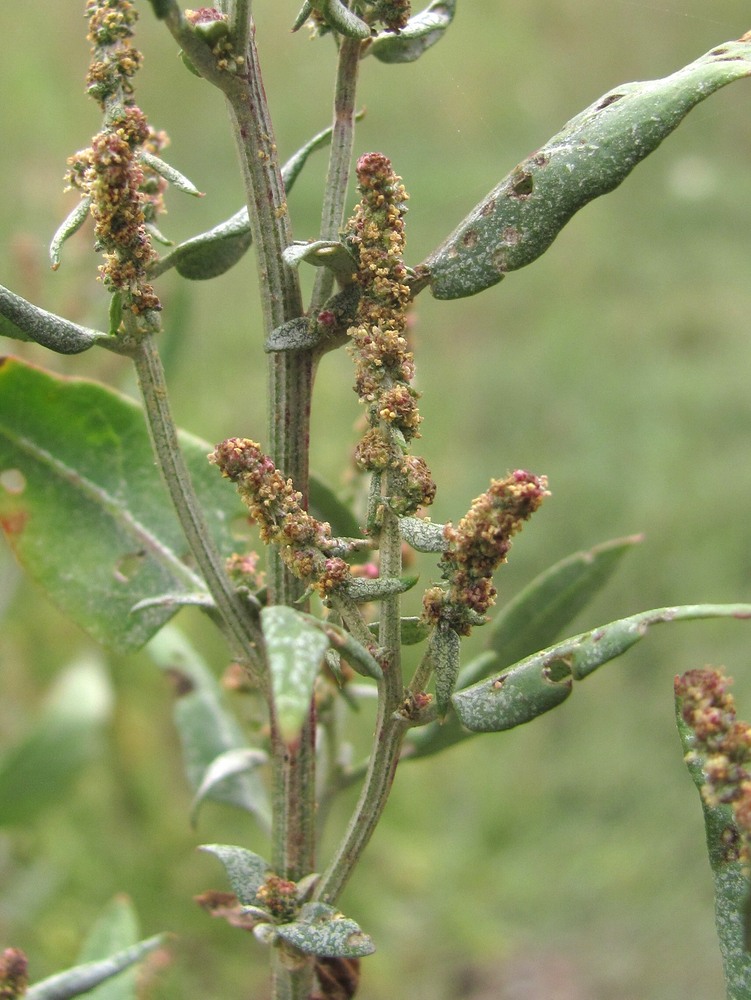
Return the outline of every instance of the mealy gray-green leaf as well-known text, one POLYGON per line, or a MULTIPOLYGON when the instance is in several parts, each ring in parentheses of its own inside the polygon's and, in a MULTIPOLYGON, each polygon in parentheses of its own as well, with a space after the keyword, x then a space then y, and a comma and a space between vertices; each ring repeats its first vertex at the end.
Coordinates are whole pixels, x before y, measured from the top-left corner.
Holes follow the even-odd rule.
MULTIPOLYGON (((128 897, 120 895, 112 899, 102 912, 89 932, 77 958, 79 964, 102 960, 119 951, 135 946, 139 939, 139 929, 138 920, 132 903, 128 897)), ((137 985, 136 970, 132 967, 103 983, 86 994, 88 1000, 137 1000, 137 985)))
POLYGON ((397 34, 386 32, 378 33, 366 51, 385 63, 404 63, 414 61, 441 39, 454 17, 456 6, 456 0, 434 0, 427 8, 410 18, 406 26, 397 34))
POLYGON ((603 664, 619 656, 645 636, 651 626, 659 623, 714 618, 751 619, 751 604, 719 605, 707 604, 663 608, 644 612, 608 624, 565 640, 524 659, 502 674, 497 674, 453 694, 452 702, 460 722, 473 732, 494 732, 506 730, 530 721, 554 707, 570 694, 572 682, 585 678, 603 664))
POLYGON ((82 198, 58 228, 53 237, 50 246, 49 253, 52 269, 56 271, 60 264, 60 253, 65 242, 81 228, 89 216, 91 205, 91 197, 82 198))
POLYGON ((271 866, 265 859, 251 851, 234 845, 208 844, 200 846, 199 850, 212 854, 219 859, 224 867, 233 891, 243 905, 254 905, 256 901, 256 893, 264 882, 271 866))
POLYGON ((211 777, 211 769, 230 752, 248 751, 246 734, 225 703, 225 695, 210 669, 178 629, 168 626, 161 630, 147 646, 147 651, 159 668, 172 678, 176 692, 174 719, 181 743, 184 765, 189 784, 196 794, 192 811, 194 820, 200 803, 205 799, 241 808, 254 815, 265 830, 271 824, 271 810, 265 785, 252 767, 240 772, 227 769, 221 782, 213 781, 206 788, 207 776, 211 777))
POLYGON ((693 107, 723 86, 751 74, 751 35, 724 44, 668 77, 653 81, 631 83, 615 88, 566 124, 549 142, 519 164, 424 262, 432 293, 441 300, 469 296, 496 284, 507 272, 526 266, 543 253, 574 214, 591 200, 616 188, 639 162, 652 152, 679 124, 693 107))
POLYGON ((69 355, 81 353, 98 344, 106 344, 110 339, 106 333, 81 326, 36 306, 0 285, 0 335, 17 340, 35 342, 57 353, 69 355))
POLYGON ((277 935, 286 942, 305 954, 326 957, 356 958, 372 954, 375 948, 371 938, 363 932, 355 921, 345 917, 328 904, 317 902, 303 904, 297 921, 280 925, 276 929, 277 935))
POLYGON ((261 609, 260 618, 266 646, 276 719, 282 739, 289 744, 295 742, 299 737, 305 721, 309 714, 315 680, 329 644, 327 636, 310 622, 307 617, 293 609, 282 605, 275 605, 261 609))
POLYGON ((341 241, 317 240, 318 241, 294 242, 282 252, 286 264, 290 267, 297 268, 303 261, 315 266, 328 268, 343 284, 352 280, 357 270, 358 264, 347 247, 341 241))
POLYGON ((140 961, 147 955, 162 945, 165 939, 165 935, 157 935, 115 953, 104 959, 81 964, 51 976, 29 987, 25 996, 27 1000, 64 1000, 88 993, 95 987, 140 961))

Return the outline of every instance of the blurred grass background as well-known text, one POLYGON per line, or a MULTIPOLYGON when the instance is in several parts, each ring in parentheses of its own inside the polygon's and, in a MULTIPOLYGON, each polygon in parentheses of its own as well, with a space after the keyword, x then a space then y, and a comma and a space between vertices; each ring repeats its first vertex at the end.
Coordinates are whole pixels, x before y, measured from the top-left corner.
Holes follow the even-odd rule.
MULTIPOLYGON (((749 84, 741 81, 710 99, 616 192, 580 213, 540 261, 477 298, 447 304, 419 297, 414 337, 424 424, 420 446, 440 486, 433 519, 458 518, 491 477, 517 466, 548 474, 553 496, 517 542, 498 582, 503 601, 554 560, 612 537, 644 531, 646 538, 576 629, 667 603, 751 600, 750 465, 751 286, 748 279, 751 223, 749 84)), ((474 996, 584 1000, 719 1000, 723 995, 699 805, 682 763, 672 720, 672 676, 689 667, 722 662, 735 677, 741 714, 751 715, 750 639, 744 625, 725 622, 664 628, 580 687, 563 708, 516 732, 470 741, 446 755, 401 768, 385 818, 342 904, 374 936, 380 950, 364 965, 364 999, 446 1000, 474 996)), ((410 191, 408 262, 417 264, 514 164, 605 91, 624 81, 662 76, 751 26, 742 0, 648 2, 576 0, 520 5, 460 0, 456 22, 442 43, 411 67, 363 62, 360 101, 367 109, 355 149, 387 152, 410 191)), ((266 958, 252 939, 211 921, 190 902, 194 893, 224 884, 216 862, 194 853, 198 842, 235 842, 266 849, 250 820, 210 805, 192 831, 167 686, 146 656, 106 657, 118 702, 99 756, 65 797, 32 823, 0 834, 0 941, 29 951, 34 980, 72 961, 85 931, 114 892, 131 894, 146 932, 175 931, 174 960, 156 979, 154 997, 263 997, 266 958)), ((105 323, 106 301, 86 235, 69 242, 60 273, 52 276, 45 261, 49 237, 75 201, 61 183, 66 158, 98 129, 97 107, 81 91, 88 58, 82 0, 1 4, 0 280, 34 302, 91 326, 105 323)), ((251 257, 214 282, 190 285, 169 274, 158 283, 165 308, 164 350, 179 423, 212 442, 234 434, 264 438, 265 375, 251 257)), ((138 80, 138 102, 173 139, 168 158, 208 194, 198 202, 172 192, 162 227, 173 239, 184 239, 236 211, 243 199, 221 97, 185 71, 146 3, 139 3, 146 65, 138 80)), ((0 556, 0 749, 17 741, 61 667, 91 652, 91 643, 23 579, 4 550, 0 556)), ((328 121, 334 59, 331 44, 287 34, 297 5, 256 0, 257 36, 283 160, 328 121)), ((349 360, 342 351, 321 366, 314 417, 313 467, 336 484, 346 482, 357 414, 349 360)), ((61 372, 92 375, 128 390, 132 377, 119 359, 94 353, 69 360, 6 341, 4 349, 61 372)), ((296 238, 316 237, 325 154, 304 172, 290 200, 296 238)), ((220 673, 225 653, 197 616, 183 611, 178 620, 220 673)), ((360 721, 364 747, 371 720, 360 721)))

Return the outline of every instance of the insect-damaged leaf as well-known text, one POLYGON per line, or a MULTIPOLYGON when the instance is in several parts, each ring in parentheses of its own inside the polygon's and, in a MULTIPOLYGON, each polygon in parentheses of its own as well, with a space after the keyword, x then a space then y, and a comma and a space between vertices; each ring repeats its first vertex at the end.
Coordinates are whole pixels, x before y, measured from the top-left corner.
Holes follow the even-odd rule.
POLYGON ((638 163, 652 152, 680 123, 693 107, 723 86, 751 74, 751 34, 741 40, 725 43, 667 78, 626 84, 609 92, 565 125, 550 141, 516 167, 424 262, 432 293, 442 300, 472 295, 499 282, 506 273, 531 263, 548 248, 562 228, 578 210, 595 198, 615 189, 638 163))

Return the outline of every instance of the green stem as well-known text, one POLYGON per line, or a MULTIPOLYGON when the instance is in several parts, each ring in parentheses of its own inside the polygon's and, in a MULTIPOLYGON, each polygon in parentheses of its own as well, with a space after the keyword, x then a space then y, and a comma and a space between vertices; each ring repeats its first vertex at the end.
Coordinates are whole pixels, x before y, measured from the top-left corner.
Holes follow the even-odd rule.
MULTIPOLYGON (((334 100, 333 127, 321 223, 321 239, 338 240, 343 225, 354 137, 356 91, 361 48, 361 40, 343 36, 340 44, 334 100)), ((333 273, 327 268, 320 268, 316 276, 311 302, 310 314, 315 316, 331 293, 333 286, 333 273)))
POLYGON ((174 421, 171 413, 162 363, 155 345, 154 334, 141 338, 133 349, 132 355, 140 388, 144 402, 147 421, 157 461, 185 536, 224 623, 231 642, 233 653, 259 673, 259 652, 261 635, 248 607, 238 595, 225 571, 223 559, 215 547, 206 523, 179 445, 174 421))
MULTIPOLYGON (((383 677, 379 685, 379 704, 373 748, 363 789, 344 837, 316 889, 316 898, 331 904, 336 902, 364 851, 380 819, 391 789, 404 735, 409 727, 409 721, 401 715, 404 693, 401 665, 400 608, 400 595, 393 595, 381 600, 379 641, 383 677)), ((401 573, 401 538, 398 518, 384 503, 382 511, 380 570, 383 577, 398 577, 401 573)), ((390 489, 389 476, 385 474, 383 488, 390 489)))

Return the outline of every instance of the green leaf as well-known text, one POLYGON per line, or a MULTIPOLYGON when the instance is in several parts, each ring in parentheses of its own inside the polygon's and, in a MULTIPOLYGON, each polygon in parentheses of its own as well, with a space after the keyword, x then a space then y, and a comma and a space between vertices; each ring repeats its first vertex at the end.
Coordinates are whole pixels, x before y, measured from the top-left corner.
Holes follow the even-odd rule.
POLYGON ((307 316, 300 316, 284 322, 270 332, 264 343, 264 350, 268 353, 282 351, 289 351, 310 350, 318 344, 320 336, 315 327, 307 316))
POLYGON ((410 18, 406 26, 397 34, 385 32, 379 33, 374 39, 366 51, 385 63, 405 63, 414 61, 441 39, 455 16, 456 0, 434 0, 424 10, 410 18))
POLYGON ((60 256, 64 243, 81 228, 89 216, 91 205, 91 197, 86 197, 81 199, 59 227, 52 239, 49 251, 51 266, 54 271, 60 267, 60 256))
POLYGON ((399 578, 378 578, 374 579, 354 578, 347 582, 344 589, 348 597, 357 603, 365 603, 380 600, 385 597, 403 593, 415 586, 419 578, 416 574, 399 578))
POLYGON ((142 960, 147 955, 162 946, 166 935, 157 935, 141 941, 131 947, 123 949, 105 959, 81 964, 47 978, 29 987, 25 1000, 67 1000, 85 993, 142 960))
POLYGON ((226 706, 222 689, 205 663, 177 628, 169 626, 160 631, 148 644, 147 651, 159 668, 173 679, 177 695, 174 707, 174 718, 181 744, 185 769, 189 784, 196 794, 192 811, 194 820, 201 803, 206 799, 243 809, 254 815, 265 831, 271 827, 271 811, 265 787, 254 767, 239 774, 226 767, 222 781, 216 781, 218 761, 226 760, 229 753, 259 753, 248 749, 245 732, 226 706))
POLYGON ((316 266, 328 268, 342 284, 350 283, 357 271, 358 266, 357 262, 349 250, 341 241, 318 240, 306 242, 296 242, 287 247, 283 252, 284 261, 289 267, 296 268, 303 262, 316 266))
MULTIPOLYGON (((78 956, 78 964, 105 959, 111 954, 136 945, 139 938, 139 930, 137 917, 131 901, 125 896, 116 896, 107 906, 90 931, 78 956)), ((88 1000, 137 1000, 137 989, 135 970, 131 968, 87 993, 88 1000)))
MULTIPOLYGON (((154 463, 152 450, 141 409, 131 400, 93 381, 59 377, 9 357, 0 362, 0 524, 19 561, 32 578, 65 613, 102 643, 123 651, 138 649, 173 616, 179 604, 155 605, 132 615, 135 603, 168 594, 178 597, 207 591, 202 579, 189 567, 187 546, 154 463)), ((229 557, 235 546, 231 531, 233 521, 246 513, 233 491, 227 490, 206 460, 209 444, 182 432, 181 445, 212 534, 220 550, 229 557)))
MULTIPOLYGON (((501 669, 550 644, 604 586, 626 553, 642 540, 642 536, 631 536, 610 541, 565 558, 538 576, 503 608, 494 620, 490 630, 489 645, 497 654, 497 669, 501 669)), ((475 682, 479 678, 463 671, 458 685, 462 687, 475 682)))
POLYGON ((269 863, 260 856, 244 848, 232 845, 209 844, 200 846, 200 850, 214 855, 220 860, 225 869, 233 891, 241 904, 249 906, 255 905, 257 891, 265 881, 270 868, 269 863))
POLYGON ((17 340, 35 342, 57 353, 71 355, 84 352, 96 344, 103 344, 111 340, 106 333, 86 328, 71 322, 38 307, 0 285, 0 335, 17 340))
MULTIPOLYGON (((179 190, 195 197, 203 197, 203 195, 187 177, 169 164, 153 154, 141 149, 138 154, 140 161, 149 169, 153 171, 179 190)), ((222 25, 226 22, 214 22, 222 25)))
POLYGON ((370 937, 364 933, 355 921, 345 917, 331 906, 320 902, 311 902, 303 905, 298 920, 276 927, 278 937, 305 954, 326 957, 356 958, 372 954, 376 949, 370 937))
MULTIPOLYGON (((225 751, 214 758, 206 769, 191 806, 191 822, 195 827, 199 809, 204 800, 213 796, 220 800, 227 795, 224 787, 230 779, 238 775, 251 772, 268 761, 268 756, 262 751, 252 748, 233 748, 225 751)), ((266 819, 268 810, 264 808, 264 819, 266 819)))
POLYGON ((548 143, 517 166, 425 261, 432 293, 441 300, 472 295, 499 282, 507 272, 530 264, 548 248, 559 232, 578 210, 595 198, 615 189, 638 163, 652 152, 680 123, 693 107, 723 86, 751 74, 751 39, 727 42, 672 75, 660 80, 626 84, 611 91, 569 122, 548 143))
POLYGON ((329 642, 327 636, 308 621, 305 616, 290 608, 282 605, 263 608, 260 614, 268 660, 276 719, 282 739, 288 744, 296 743, 310 710, 314 683, 329 642))
POLYGON ((459 671, 460 657, 460 639, 456 631, 440 622, 435 628, 430 638, 429 645, 435 680, 436 704, 439 718, 443 719, 447 713, 459 671))
POLYGON ((619 656, 645 636, 652 625, 667 622, 729 617, 739 619, 751 619, 751 604, 722 605, 706 604, 664 608, 644 612, 608 624, 573 637, 532 655, 513 666, 507 671, 457 692, 452 696, 452 703, 461 723, 473 732, 491 732, 502 731, 530 721, 554 707, 569 696, 573 681, 585 678, 603 664, 619 656))
MULTIPOLYGON (((400 627, 401 645, 405 646, 418 644, 426 639, 431 633, 433 627, 424 621, 421 617, 413 616, 408 616, 400 618, 400 627)), ((369 624, 369 629, 376 639, 379 635, 380 623, 376 621, 369 624)))
POLYGON ((99 660, 88 660, 72 665, 63 671, 48 694, 38 720, 19 742, 0 758, 0 826, 21 825, 33 822, 41 813, 60 802, 84 765, 95 757, 99 746, 98 737, 111 712, 112 694, 107 675, 99 660))
MULTIPOLYGON (((371 652, 343 628, 329 621, 321 621, 310 615, 304 615, 305 619, 326 636, 331 646, 331 651, 345 658, 350 665, 361 675, 377 680, 382 678, 382 668, 371 652)), ((337 680, 341 679, 337 673, 337 680)))
POLYGON ((444 533, 445 524, 441 523, 435 523, 425 518, 411 517, 400 517, 399 522, 400 530, 403 538, 409 545, 417 551, 431 553, 447 551, 448 543, 444 533))
POLYGON ((366 39, 371 37, 371 30, 369 25, 350 11, 340 0, 311 0, 312 7, 319 12, 327 26, 338 33, 348 37, 366 39))

